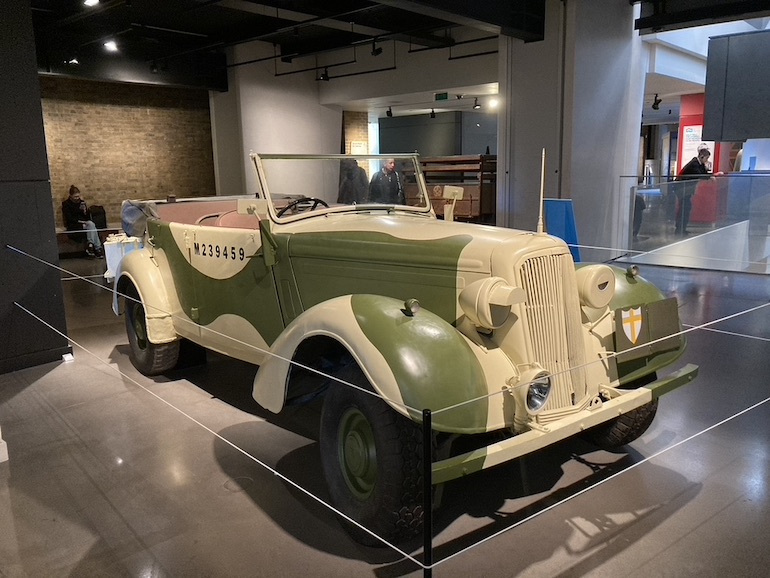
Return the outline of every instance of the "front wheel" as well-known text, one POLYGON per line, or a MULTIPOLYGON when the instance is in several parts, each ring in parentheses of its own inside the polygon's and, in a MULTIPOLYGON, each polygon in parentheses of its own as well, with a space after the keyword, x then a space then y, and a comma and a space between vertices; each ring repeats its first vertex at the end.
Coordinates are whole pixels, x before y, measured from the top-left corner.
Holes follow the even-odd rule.
MULTIPOLYGON (((328 486, 332 505, 344 514, 389 542, 398 542, 416 535, 421 529, 423 514, 422 468, 422 433, 419 425, 396 412, 380 398, 342 384, 334 384, 326 395, 321 417, 320 440, 321 461, 328 486)), ((358 366, 348 365, 336 375, 341 379, 372 390, 358 366)), ((370 546, 383 546, 381 542, 354 525, 342 520, 346 530, 357 542, 370 546)))
POLYGON ((130 283, 125 292, 125 316, 126 330, 131 350, 131 362, 143 374, 149 376, 158 375, 175 367, 179 358, 180 344, 179 340, 162 344, 152 344, 147 337, 147 326, 144 306, 135 287, 130 283))
POLYGON ((627 444, 637 439, 649 428, 657 412, 658 400, 656 399, 617 417, 606 423, 593 428, 586 432, 588 439, 601 448, 611 450, 627 444))

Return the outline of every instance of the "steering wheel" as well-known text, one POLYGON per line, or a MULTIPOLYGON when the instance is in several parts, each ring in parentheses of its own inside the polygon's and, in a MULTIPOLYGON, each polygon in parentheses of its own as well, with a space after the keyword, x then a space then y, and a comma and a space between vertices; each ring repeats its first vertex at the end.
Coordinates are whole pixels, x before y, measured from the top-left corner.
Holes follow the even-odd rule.
POLYGON ((302 197, 291 202, 277 212, 277 217, 282 217, 286 212, 291 211, 292 213, 296 213, 300 212, 299 206, 303 204, 310 206, 303 206, 301 210, 307 210, 311 211, 316 210, 320 204, 327 209, 329 205, 325 201, 319 198, 311 197, 302 197))

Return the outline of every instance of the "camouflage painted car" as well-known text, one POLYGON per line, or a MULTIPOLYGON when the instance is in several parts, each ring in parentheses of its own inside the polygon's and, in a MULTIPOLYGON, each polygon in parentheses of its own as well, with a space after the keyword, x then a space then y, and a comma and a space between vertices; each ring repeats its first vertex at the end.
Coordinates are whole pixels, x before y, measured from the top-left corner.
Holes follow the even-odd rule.
MULTIPOLYGON (((386 175, 397 193, 388 203, 370 201, 365 184, 380 168, 383 157, 352 157, 253 155, 259 191, 253 196, 128 203, 123 207, 143 217, 132 224, 144 238, 143 248, 125 255, 116 273, 114 311, 125 313, 133 363, 143 374, 157 374, 175 367, 182 339, 259 366, 253 385, 253 398, 271 412, 324 395, 319 439, 322 462, 332 502, 340 511, 387 540, 402 540, 419 530, 422 508, 422 410, 431 409, 434 443, 430 451, 434 485, 508 461, 582 432, 604 447, 624 445, 644 433, 655 415, 659 396, 693 379, 698 369, 690 364, 660 379, 656 373, 676 360, 684 350, 676 304, 635 271, 602 264, 575 264, 566 243, 546 234, 436 219, 416 156, 397 156, 395 174, 386 175), (453 450, 453 441, 466 439, 464 454, 453 450), (362 189, 351 194, 351 170, 362 189)), ((366 543, 370 537, 346 523, 353 536, 366 543)))

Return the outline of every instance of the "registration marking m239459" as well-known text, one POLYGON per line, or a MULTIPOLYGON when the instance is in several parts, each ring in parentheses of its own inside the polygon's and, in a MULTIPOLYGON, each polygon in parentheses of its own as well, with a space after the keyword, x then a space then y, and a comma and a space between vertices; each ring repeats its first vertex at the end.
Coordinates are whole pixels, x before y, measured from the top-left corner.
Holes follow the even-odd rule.
POLYGON ((220 245, 216 244, 194 242, 194 254, 198 256, 225 259, 234 261, 237 260, 242 261, 246 258, 245 251, 243 247, 236 248, 235 246, 220 245))

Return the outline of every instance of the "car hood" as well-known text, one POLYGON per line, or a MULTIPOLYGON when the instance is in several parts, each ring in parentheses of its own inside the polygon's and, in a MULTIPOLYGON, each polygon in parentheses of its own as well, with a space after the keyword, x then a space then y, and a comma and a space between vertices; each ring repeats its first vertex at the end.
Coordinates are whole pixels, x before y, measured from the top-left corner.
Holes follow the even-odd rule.
POLYGON ((520 255, 540 251, 569 251, 563 240, 545 234, 483 225, 445 221, 418 215, 398 214, 345 213, 320 215, 314 218, 274 226, 275 235, 290 235, 288 246, 292 257, 324 258, 405 264, 429 268, 440 268, 490 274, 495 264, 516 262, 520 255))

